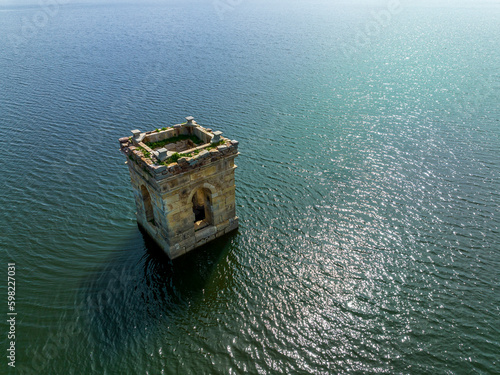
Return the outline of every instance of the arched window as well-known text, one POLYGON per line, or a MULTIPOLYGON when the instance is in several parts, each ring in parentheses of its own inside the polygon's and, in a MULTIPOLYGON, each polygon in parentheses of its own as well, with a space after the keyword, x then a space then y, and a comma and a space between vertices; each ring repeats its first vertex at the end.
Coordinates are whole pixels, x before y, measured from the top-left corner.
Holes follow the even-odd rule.
POLYGON ((151 201, 151 197, 148 190, 147 189, 143 184, 141 187, 141 191, 142 195, 146 220, 154 225, 155 225, 154 219, 153 208, 151 201))
POLYGON ((211 192, 206 188, 199 188, 194 194, 192 200, 193 209, 194 217, 195 230, 201 229, 209 225, 213 225, 213 214, 211 198, 211 192))

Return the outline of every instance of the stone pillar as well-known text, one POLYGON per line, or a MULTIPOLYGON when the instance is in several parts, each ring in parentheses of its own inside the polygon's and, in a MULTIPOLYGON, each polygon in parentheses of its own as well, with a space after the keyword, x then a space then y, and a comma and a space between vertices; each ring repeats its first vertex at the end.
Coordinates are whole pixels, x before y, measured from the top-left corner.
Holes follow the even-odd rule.
POLYGON ((213 132, 213 134, 214 135, 211 140, 211 142, 212 144, 220 142, 221 138, 221 135, 224 134, 220 131, 217 131, 213 132))

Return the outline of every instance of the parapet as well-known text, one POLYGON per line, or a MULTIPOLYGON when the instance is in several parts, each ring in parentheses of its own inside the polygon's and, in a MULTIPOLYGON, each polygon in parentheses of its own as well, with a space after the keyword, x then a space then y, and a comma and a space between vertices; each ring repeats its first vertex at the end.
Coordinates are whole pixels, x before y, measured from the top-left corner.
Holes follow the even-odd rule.
POLYGON ((157 129, 152 131, 144 132, 137 130, 132 130, 132 136, 120 138, 120 150, 132 161, 158 181, 202 166, 231 155, 234 156, 238 154, 238 141, 228 139, 222 136, 222 132, 205 128, 197 124, 191 116, 186 117, 187 122, 157 129))

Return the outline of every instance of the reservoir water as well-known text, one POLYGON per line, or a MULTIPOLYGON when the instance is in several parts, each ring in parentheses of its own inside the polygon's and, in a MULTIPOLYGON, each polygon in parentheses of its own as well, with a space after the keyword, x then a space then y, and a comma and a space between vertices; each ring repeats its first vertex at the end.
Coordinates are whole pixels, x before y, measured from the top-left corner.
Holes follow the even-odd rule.
MULTIPOLYGON (((500 4, 496 1, 419 2, 415 1, 235 1, 215 0, 147 3, 57 3, 4 5, 0 7, 0 130, 2 138, 0 169, 1 278, 7 280, 7 262, 16 263, 16 369, 10 368, 2 355, 0 374, 334 374, 338 373, 493 374, 500 370, 500 4), (132 129, 149 130, 182 122, 190 114, 197 122, 240 142, 236 176, 239 230, 171 263, 138 229, 128 171, 117 141, 132 129)), ((4 354, 9 346, 7 322, 2 318, 0 337, 4 354)), ((7 313, 7 281, 2 284, 2 314, 7 313)))

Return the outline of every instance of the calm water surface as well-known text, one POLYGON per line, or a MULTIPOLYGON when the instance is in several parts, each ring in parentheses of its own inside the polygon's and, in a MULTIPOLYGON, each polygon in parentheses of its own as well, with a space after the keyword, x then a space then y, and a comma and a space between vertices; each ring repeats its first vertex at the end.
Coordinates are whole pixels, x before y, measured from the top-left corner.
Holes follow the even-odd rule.
MULTIPOLYGON (((5 357, 0 364, 1 374, 333 374, 338 373, 497 374, 500 367, 500 70, 500 5, 496 2, 447 2, 440 5, 401 1, 399 12, 377 24, 373 15, 386 10, 387 2, 241 2, 221 11, 210 2, 174 1, 162 4, 69 4, 45 10, 38 5, 0 7, 0 129, 4 142, 0 152, 1 256, 4 277, 7 262, 16 262, 17 301, 16 370, 8 369, 5 357), (138 230, 125 158, 119 154, 117 139, 135 128, 146 130, 181 122, 188 115, 240 142, 237 175, 237 209, 241 225, 240 230, 172 263, 138 230)), ((3 320, 0 336, 5 353, 7 325, 3 320)), ((2 286, 2 311, 7 313, 6 288, 2 286)))

